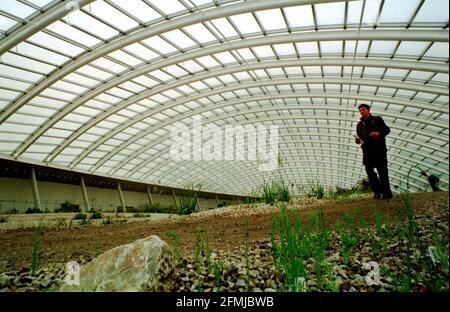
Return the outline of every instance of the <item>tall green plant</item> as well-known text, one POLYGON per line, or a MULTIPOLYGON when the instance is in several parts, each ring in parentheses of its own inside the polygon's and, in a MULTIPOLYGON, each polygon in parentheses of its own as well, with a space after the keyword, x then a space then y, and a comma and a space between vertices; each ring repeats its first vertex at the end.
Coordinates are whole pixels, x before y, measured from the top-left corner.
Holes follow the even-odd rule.
POLYGON ((44 225, 42 219, 36 229, 35 234, 33 247, 32 260, 30 270, 30 276, 34 276, 38 268, 39 264, 39 245, 40 237, 43 233, 44 225))
POLYGON ((248 288, 250 288, 252 276, 251 277, 250 264, 250 257, 249 238, 249 234, 248 221, 246 221, 244 225, 244 247, 245 245, 244 254, 246 266, 247 276, 247 280, 248 288))
POLYGON ((170 230, 168 233, 168 235, 173 241, 175 245, 175 253, 178 265, 181 265, 183 261, 180 251, 180 237, 175 230, 170 230))
POLYGON ((197 192, 195 191, 193 185, 189 187, 183 191, 181 195, 178 199, 177 206, 176 208, 179 215, 188 215, 196 211, 197 211, 197 206, 198 201, 197 192))

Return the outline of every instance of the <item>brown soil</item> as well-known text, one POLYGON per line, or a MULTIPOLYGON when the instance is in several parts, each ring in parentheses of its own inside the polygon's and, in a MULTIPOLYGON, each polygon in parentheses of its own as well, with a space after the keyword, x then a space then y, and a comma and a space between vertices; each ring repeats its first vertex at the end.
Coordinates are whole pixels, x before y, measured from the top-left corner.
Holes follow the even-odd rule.
MULTIPOLYGON (((192 257, 195 249, 195 235, 200 226, 204 225, 208 234, 211 250, 231 250, 243 244, 245 222, 248 221, 250 239, 254 241, 269 239, 272 208, 268 205, 260 205, 256 207, 249 205, 242 205, 237 207, 222 208, 194 214, 190 216, 173 216, 166 218, 114 224, 101 226, 91 225, 75 227, 68 229, 45 228, 39 240, 39 258, 41 267, 51 267, 53 263, 65 263, 72 260, 80 261, 80 259, 88 260, 95 257, 97 236, 101 253, 116 246, 132 242, 137 239, 156 234, 173 246, 172 241, 168 235, 168 231, 173 230, 180 236, 181 242, 180 246, 182 255, 186 257, 192 257)), ((396 195, 391 201, 366 199, 337 201, 319 201, 314 204, 305 206, 300 203, 294 204, 291 213, 298 213, 303 220, 307 219, 311 211, 323 208, 325 222, 333 226, 337 218, 341 217, 344 212, 360 209, 370 222, 373 210, 378 209, 393 215, 398 208, 404 207, 402 196, 396 195)), ((16 229, 12 230, 4 230, 0 237, 0 272, 19 270, 30 266, 36 233, 35 229, 16 229)), ((448 192, 439 192, 435 193, 419 193, 413 194, 413 201, 414 209, 417 214, 425 214, 432 213, 433 208, 445 202, 448 208, 448 192)))

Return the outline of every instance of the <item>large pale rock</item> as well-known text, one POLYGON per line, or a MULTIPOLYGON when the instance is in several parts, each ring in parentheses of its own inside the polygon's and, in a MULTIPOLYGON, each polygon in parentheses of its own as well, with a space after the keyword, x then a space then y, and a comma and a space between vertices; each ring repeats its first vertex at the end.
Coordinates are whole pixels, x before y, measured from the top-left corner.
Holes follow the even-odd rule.
POLYGON ((166 243, 157 236, 151 236, 146 238, 137 240, 132 243, 116 247, 102 254, 85 265, 82 266, 79 272, 79 285, 69 285, 65 282, 60 290, 65 291, 125 291, 129 292, 144 291, 172 291, 176 280, 176 261, 174 253, 168 244, 166 243))

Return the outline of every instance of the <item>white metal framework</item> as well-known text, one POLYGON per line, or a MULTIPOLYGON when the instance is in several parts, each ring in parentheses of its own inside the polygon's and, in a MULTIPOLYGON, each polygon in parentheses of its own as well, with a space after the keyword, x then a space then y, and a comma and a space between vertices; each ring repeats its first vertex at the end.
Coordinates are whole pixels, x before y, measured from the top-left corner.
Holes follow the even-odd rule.
POLYGON ((419 172, 424 170, 441 178, 440 187, 448 190, 449 149, 448 0, 246 0, 80 0, 76 1, 44 0, 1 0, 0 5, 0 158, 12 159, 105 176, 182 188, 188 184, 201 185, 202 190, 234 194, 249 194, 266 181, 282 179, 297 193, 302 186, 317 183, 329 186, 352 187, 365 176, 360 148, 352 140, 359 114, 356 107, 363 102, 371 105, 373 114, 381 115, 392 131, 387 140, 391 182, 398 190, 406 188, 407 176, 411 191, 427 190, 427 181, 419 172), (259 172, 257 161, 174 161, 170 154, 170 130, 175 124, 182 123, 189 127, 193 116, 202 116, 204 124, 215 125, 222 129, 226 125, 277 125, 279 130, 279 154, 277 171, 259 172))

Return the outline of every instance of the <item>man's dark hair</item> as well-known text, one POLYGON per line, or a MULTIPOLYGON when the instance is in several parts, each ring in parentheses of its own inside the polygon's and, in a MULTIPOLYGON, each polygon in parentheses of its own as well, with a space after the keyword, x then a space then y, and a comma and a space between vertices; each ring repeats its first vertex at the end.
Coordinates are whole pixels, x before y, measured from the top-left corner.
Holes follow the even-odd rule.
POLYGON ((360 104, 358 107, 358 109, 362 108, 363 107, 369 110, 370 110, 370 106, 367 104, 363 103, 364 104, 360 104))

